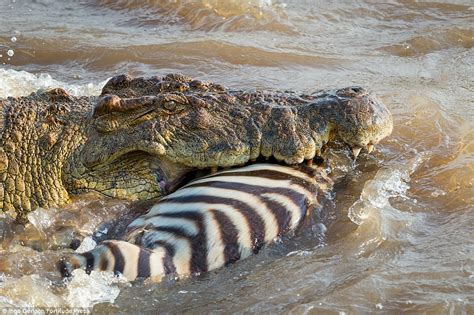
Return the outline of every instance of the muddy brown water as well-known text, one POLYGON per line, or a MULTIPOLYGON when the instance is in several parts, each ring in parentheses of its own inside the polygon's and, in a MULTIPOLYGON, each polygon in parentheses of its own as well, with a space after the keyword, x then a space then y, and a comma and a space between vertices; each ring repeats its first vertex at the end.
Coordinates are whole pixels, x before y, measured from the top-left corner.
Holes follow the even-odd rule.
POLYGON ((386 2, 256 1, 107 1, 0 1, 0 97, 26 95, 40 88, 60 86, 77 95, 97 94, 107 78, 119 73, 148 76, 179 72, 235 88, 256 88, 306 91, 357 84, 370 88, 387 104, 394 116, 395 127, 392 136, 381 143, 373 155, 362 154, 354 164, 344 150, 332 150, 331 158, 337 183, 333 206, 328 206, 320 221, 308 231, 267 248, 258 255, 224 269, 184 281, 169 279, 160 284, 144 283, 129 284, 108 274, 94 273, 90 276, 78 272, 68 285, 59 283, 54 268, 55 259, 66 251, 57 249, 75 237, 86 238, 83 247, 92 246, 90 235, 106 233, 108 226, 99 226, 129 212, 131 205, 121 201, 99 199, 95 196, 82 196, 63 209, 40 209, 31 216, 32 225, 23 228, 16 226, 4 215, 0 221, 0 307, 92 307, 96 313, 133 313, 157 311, 164 313, 218 313, 222 312, 314 314, 318 313, 433 313, 470 314, 474 313, 474 33, 474 7, 470 1, 392 1, 386 2))

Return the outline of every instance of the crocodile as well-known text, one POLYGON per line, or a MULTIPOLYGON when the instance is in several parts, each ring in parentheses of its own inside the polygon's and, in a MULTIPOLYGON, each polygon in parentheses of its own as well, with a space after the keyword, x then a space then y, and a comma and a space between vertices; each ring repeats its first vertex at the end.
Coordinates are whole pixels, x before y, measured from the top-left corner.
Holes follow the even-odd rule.
POLYGON ((47 208, 66 204, 73 195, 92 191, 106 196, 131 200, 155 200, 176 190, 189 174, 198 170, 215 170, 254 162, 258 159, 269 158, 291 165, 305 162, 309 164, 332 142, 343 143, 352 149, 356 158, 362 148, 370 153, 376 144, 391 133, 393 126, 392 116, 384 104, 366 89, 357 86, 330 90, 319 90, 313 93, 229 89, 219 84, 199 80, 180 74, 169 74, 161 77, 157 76, 145 78, 119 75, 108 80, 99 96, 74 97, 61 88, 37 91, 26 97, 10 97, 0 100, 1 115, 0 164, 0 208, 23 223, 27 221, 27 214, 39 207, 47 208))

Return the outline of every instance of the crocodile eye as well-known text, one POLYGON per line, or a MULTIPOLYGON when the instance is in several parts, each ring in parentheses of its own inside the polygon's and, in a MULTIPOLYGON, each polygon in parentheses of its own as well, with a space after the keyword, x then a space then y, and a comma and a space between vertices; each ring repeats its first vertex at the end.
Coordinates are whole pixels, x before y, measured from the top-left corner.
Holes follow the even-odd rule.
POLYGON ((176 94, 167 94, 169 95, 164 95, 164 97, 160 99, 161 108, 163 113, 166 114, 176 114, 186 109, 187 105, 189 104, 187 98, 182 95, 176 94))
POLYGON ((166 101, 163 105, 164 108, 169 111, 175 111, 177 107, 177 106, 176 102, 172 100, 173 101, 166 101))
POLYGON ((162 106, 165 112, 169 114, 174 114, 178 113, 182 111, 186 108, 186 103, 184 103, 179 100, 168 100, 164 102, 163 102, 162 106))

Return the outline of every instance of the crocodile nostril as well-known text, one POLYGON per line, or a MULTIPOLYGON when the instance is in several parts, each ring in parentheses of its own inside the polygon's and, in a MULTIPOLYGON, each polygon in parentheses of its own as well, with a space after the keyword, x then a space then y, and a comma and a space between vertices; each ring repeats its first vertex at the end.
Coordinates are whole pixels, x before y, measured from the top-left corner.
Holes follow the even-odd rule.
POLYGON ((365 90, 361 87, 357 86, 351 86, 353 87, 348 87, 337 91, 336 94, 341 97, 354 97, 363 93, 364 91, 365 90))
POLYGON ((118 75, 111 78, 108 83, 109 84, 113 86, 121 86, 126 84, 131 81, 132 81, 132 77, 126 74, 121 74, 123 75, 118 75))
POLYGON ((105 95, 105 96, 101 98, 95 107, 93 116, 95 117, 99 116, 116 111, 120 106, 121 108, 121 98, 115 95, 105 95))
POLYGON ((353 93, 357 94, 361 92, 362 90, 362 88, 360 87, 350 87, 349 90, 353 93))
POLYGON ((101 96, 108 94, 111 94, 120 89, 122 89, 130 85, 130 83, 133 79, 131 76, 124 74, 120 75, 118 75, 113 77, 106 83, 102 89, 101 96))

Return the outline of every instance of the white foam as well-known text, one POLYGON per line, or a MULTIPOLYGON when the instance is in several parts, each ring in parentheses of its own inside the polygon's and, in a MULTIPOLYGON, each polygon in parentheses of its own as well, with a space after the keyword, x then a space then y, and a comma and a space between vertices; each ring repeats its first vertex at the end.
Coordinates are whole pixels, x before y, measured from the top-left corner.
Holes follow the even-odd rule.
POLYGON ((49 280, 36 274, 31 275, 26 275, 20 278, 15 278, 5 277, 0 284, 0 310, 4 307, 20 308, 39 307, 59 307, 64 305, 62 299, 53 292, 52 284, 50 280, 49 280), (32 294, 33 291, 36 294, 32 294))
POLYGON ((77 253, 83 253, 89 251, 93 249, 97 246, 97 243, 90 237, 85 237, 78 248, 74 251, 77 253))
POLYGON ((91 307, 96 304, 106 302, 113 303, 119 294, 120 293, 120 289, 119 285, 124 286, 124 285, 131 286, 123 276, 116 276, 110 272, 100 272, 92 271, 90 275, 88 275, 82 270, 78 269, 73 271, 73 277, 71 281, 68 285, 68 293, 65 297, 67 305, 71 307, 91 307))
POLYGON ((50 227, 53 224, 55 211, 53 209, 49 210, 47 210, 43 208, 37 208, 35 211, 31 212, 27 215, 29 222, 37 228, 41 233, 45 233, 46 229, 50 227))
POLYGON ((10 69, 0 69, 0 98, 4 98, 10 96, 16 97, 28 95, 40 89, 62 88, 72 95, 76 96, 99 95, 103 86, 104 86, 107 80, 97 83, 89 83, 82 85, 68 84, 54 79, 47 73, 34 74, 24 71, 18 71, 10 69))
POLYGON ((124 286, 131 286, 123 276, 116 276, 111 272, 99 272, 93 271, 89 276, 82 270, 78 270, 73 271, 73 279, 68 283, 66 291, 62 294, 58 294, 56 286, 51 281, 44 277, 36 274, 30 275, 26 275, 20 278, 15 278, 5 277, 0 284, 0 314, 2 308, 8 307, 13 308, 71 307, 75 307, 92 308, 95 304, 107 302, 112 304, 124 286), (30 293, 35 291, 35 295, 30 293))

